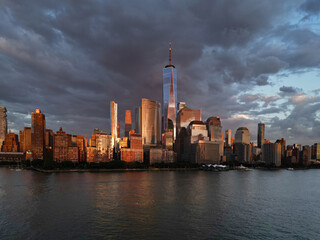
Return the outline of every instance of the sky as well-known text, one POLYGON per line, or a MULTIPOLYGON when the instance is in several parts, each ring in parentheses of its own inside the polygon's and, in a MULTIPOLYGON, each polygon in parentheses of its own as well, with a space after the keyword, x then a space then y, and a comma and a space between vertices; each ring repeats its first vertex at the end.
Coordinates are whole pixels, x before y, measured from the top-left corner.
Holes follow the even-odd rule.
POLYGON ((260 121, 266 124, 265 138, 272 141, 284 137, 288 143, 312 144, 320 141, 320 53, 320 0, 256 0, 152 1, 137 0, 123 1, 93 1, 81 0, 59 1, 55 0, 21 1, 1 0, 0 8, 0 105, 7 108, 9 130, 16 132, 31 124, 31 112, 38 108, 46 115, 46 128, 57 131, 61 125, 67 133, 90 136, 95 127, 110 133, 110 101, 117 101, 123 127, 125 109, 132 110, 141 103, 141 98, 147 98, 161 102, 162 88, 162 69, 168 62, 168 44, 172 41, 172 62, 176 67, 178 75, 178 101, 185 101, 190 108, 202 110, 202 121, 211 116, 220 116, 223 130, 231 129, 233 135, 238 127, 248 127, 252 141, 256 143, 257 125, 260 121))

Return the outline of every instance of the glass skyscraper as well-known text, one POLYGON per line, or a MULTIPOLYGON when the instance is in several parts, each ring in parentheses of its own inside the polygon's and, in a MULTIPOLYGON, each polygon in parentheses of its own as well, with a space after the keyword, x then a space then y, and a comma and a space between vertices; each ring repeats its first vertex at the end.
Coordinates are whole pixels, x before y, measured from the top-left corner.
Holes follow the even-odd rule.
POLYGON ((169 50, 169 64, 164 67, 163 72, 163 85, 162 108, 162 132, 164 132, 168 129, 173 129, 174 134, 174 138, 176 133, 176 129, 177 99, 177 72, 174 65, 171 64, 171 43, 170 41, 169 50))

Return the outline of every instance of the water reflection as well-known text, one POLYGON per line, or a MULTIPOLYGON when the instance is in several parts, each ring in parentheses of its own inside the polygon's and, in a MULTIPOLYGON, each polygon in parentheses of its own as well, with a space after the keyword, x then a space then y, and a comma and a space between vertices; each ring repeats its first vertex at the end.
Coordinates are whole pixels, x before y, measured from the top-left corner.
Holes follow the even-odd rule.
POLYGON ((175 172, 165 171, 151 172, 73 173, 45 174, 29 171, 16 172, 5 168, 0 170, 0 239, 14 238, 47 239, 88 239, 97 238, 144 239, 235 239, 245 239, 249 236, 254 239, 275 238, 304 238, 315 239, 320 233, 316 225, 320 218, 315 212, 320 212, 318 201, 320 194, 318 184, 320 177, 317 171, 255 171, 245 172, 233 171, 216 173, 197 171, 175 172))

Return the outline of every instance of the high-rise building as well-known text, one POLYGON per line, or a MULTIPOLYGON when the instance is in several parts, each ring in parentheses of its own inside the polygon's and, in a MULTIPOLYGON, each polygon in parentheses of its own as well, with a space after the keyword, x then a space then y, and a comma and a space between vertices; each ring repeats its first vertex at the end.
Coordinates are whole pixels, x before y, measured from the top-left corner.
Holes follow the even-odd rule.
POLYGON ((231 146, 232 144, 232 142, 231 129, 227 129, 225 132, 225 145, 227 146, 231 146))
MULTIPOLYGON (((184 107, 179 110, 177 115, 176 122, 176 135, 177 137, 180 131, 183 127, 187 129, 188 125, 193 121, 201 121, 201 109, 193 110, 189 108, 184 104, 184 107)), ((179 105, 180 107, 182 106, 180 105, 179 105)))
POLYGON ((97 134, 96 137, 96 141, 97 157, 97 161, 99 162, 103 162, 110 161, 112 158, 113 151, 112 144, 112 135, 108 135, 107 133, 100 132, 102 133, 97 134))
POLYGON ((233 149, 234 153, 238 158, 238 161, 241 162, 247 162, 251 161, 251 151, 250 138, 250 134, 249 130, 245 127, 241 127, 237 129, 235 136, 235 140, 233 145, 233 149))
POLYGON ((50 129, 46 129, 45 134, 45 144, 46 148, 50 148, 51 147, 52 149, 53 145, 53 140, 54 134, 52 130, 50 129))
POLYGON ((32 147, 31 149, 31 127, 24 127, 24 130, 22 131, 20 131, 20 151, 23 152, 31 151, 32 147))
POLYGON ((281 164, 281 144, 279 143, 266 143, 262 145, 262 159, 266 164, 267 165, 276 166, 280 166, 281 164))
POLYGON ((76 138, 76 146, 78 147, 79 153, 79 162, 85 162, 86 158, 86 153, 85 155, 86 149, 85 138, 82 136, 77 135, 76 138))
POLYGON ((135 107, 135 133, 140 133, 141 135, 141 107, 137 107, 136 109, 135 107))
POLYGON ((31 130, 31 148, 33 159, 42 159, 44 158, 45 140, 45 115, 41 113, 40 109, 36 109, 36 111, 31 114, 32 125, 31 130))
POLYGON ((147 99, 143 98, 142 100, 141 109, 141 119, 142 139, 142 143, 147 145, 154 144, 159 144, 160 142, 160 103, 147 99))
POLYGON ((172 65, 171 60, 171 43, 170 41, 169 50, 169 64, 164 67, 163 72, 163 85, 162 106, 162 132, 165 132, 168 126, 168 123, 173 124, 174 130, 174 137, 175 139, 176 132, 175 127, 176 129, 176 118, 177 110, 176 112, 177 104, 177 73, 174 65, 172 65))
POLYGON ((236 157, 237 157, 237 161, 241 163, 247 163, 251 161, 251 146, 250 144, 242 143, 238 142, 240 143, 234 143, 233 146, 233 152, 236 157))
POLYGON ((320 160, 320 143, 314 143, 313 148, 312 159, 319 160, 320 160))
POLYGON ((187 130, 190 137, 190 142, 191 144, 194 143, 199 140, 204 140, 209 141, 208 132, 207 128, 205 123, 201 121, 192 121, 189 125, 187 130))
POLYGON ((126 110, 125 115, 125 137, 129 137, 129 133, 132 129, 132 125, 131 112, 130 110, 126 110))
POLYGON ((235 136, 235 143, 239 143, 250 144, 250 134, 249 130, 245 127, 241 127, 237 129, 235 136))
POLYGON ((212 117, 208 118, 206 123, 208 132, 209 140, 218 144, 219 144, 219 152, 220 156, 223 156, 223 136, 221 123, 220 118, 219 116, 215 117, 212 117))
POLYGON ((262 148, 262 147, 264 143, 265 128, 265 124, 260 122, 258 125, 258 137, 257 135, 258 139, 257 137, 258 144, 258 148, 262 148))
POLYGON ((113 101, 112 100, 110 104, 111 112, 110 110, 111 126, 112 143, 112 147, 116 147, 117 145, 117 125, 118 121, 117 120, 118 108, 117 103, 116 103, 113 101))
POLYGON ((212 117, 208 118, 206 123, 208 131, 208 133, 210 141, 218 142, 222 142, 223 138, 222 132, 222 128, 220 118, 219 116, 215 117, 212 117))
POLYGON ((7 116, 6 114, 7 110, 4 106, 0 107, 0 152, 4 141, 6 137, 7 131, 7 116))

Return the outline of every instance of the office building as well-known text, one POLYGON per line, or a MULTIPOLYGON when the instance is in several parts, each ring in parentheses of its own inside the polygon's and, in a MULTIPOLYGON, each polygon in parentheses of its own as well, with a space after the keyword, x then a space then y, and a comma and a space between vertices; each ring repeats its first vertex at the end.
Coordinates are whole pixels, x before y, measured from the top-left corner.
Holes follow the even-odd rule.
POLYGON ((208 132, 208 136, 210 141, 219 144, 219 152, 220 156, 223 156, 223 136, 221 123, 220 118, 219 116, 215 117, 212 117, 208 118, 206 124, 208 132))
POLYGON ((277 167, 281 165, 281 144, 279 143, 264 143, 262 149, 262 161, 264 161, 266 165, 271 166, 275 166, 277 167))
POLYGON ((86 148, 85 137, 77 135, 76 138, 76 146, 78 147, 79 155, 79 162, 85 162, 86 160, 86 148))
POLYGON ((265 131, 265 124, 260 122, 258 125, 258 134, 257 138, 258 144, 258 148, 262 148, 263 143, 264 145, 265 131))
POLYGON ((132 125, 131 112, 130 110, 126 110, 125 115, 125 137, 129 137, 129 133, 132 129, 132 125))
POLYGON ((140 133, 141 135, 141 107, 137 107, 136 109, 135 107, 135 133, 140 133))
POLYGON ((169 52, 169 64, 164 67, 163 72, 163 79, 162 112, 162 132, 165 132, 168 127, 168 124, 173 124, 174 132, 174 139, 176 134, 176 130, 177 98, 177 73, 175 67, 171 62, 171 43, 170 41, 169 52))
POLYGON ((314 145, 312 147, 312 159, 319 160, 320 160, 320 143, 314 143, 314 145))
POLYGON ((242 143, 234 143, 233 146, 233 152, 236 158, 235 160, 236 160, 241 163, 249 163, 251 160, 251 146, 250 144, 242 143))
POLYGON ((198 140, 191 144, 191 149, 192 153, 191 162, 199 164, 219 164, 221 160, 220 149, 220 145, 217 143, 211 141, 205 140, 198 140))
POLYGON ((45 144, 45 115, 41 113, 40 109, 36 109, 36 111, 31 114, 32 125, 31 130, 31 148, 33 159, 42 159, 44 158, 45 144))
POLYGON ((7 133, 7 116, 6 114, 7 110, 4 106, 0 107, 0 150, 1 152, 2 145, 6 137, 7 133))
POLYGON ((227 147, 232 145, 232 142, 231 129, 227 129, 225 132, 225 146, 227 147))
POLYGON ((141 119, 142 139, 142 143, 145 144, 149 145, 156 144, 160 144, 160 103, 147 99, 143 98, 142 100, 141 109, 141 119))
POLYGON ((250 134, 249 130, 245 127, 241 127, 237 129, 235 136, 235 143, 239 143, 250 144, 250 134))
POLYGON ((187 128, 191 121, 201 121, 201 110, 199 109, 193 110, 189 108, 184 104, 182 108, 180 106, 180 110, 178 112, 176 120, 176 136, 177 136, 182 128, 187 128))
POLYGON ((189 124, 188 129, 188 133, 190 137, 190 142, 191 144, 194 143, 199 140, 205 140, 209 141, 208 133, 206 125, 201 121, 193 121, 189 124))
POLYGON ((48 148, 52 148, 53 146, 53 140, 54 134, 52 130, 50 129, 46 129, 45 134, 45 147, 48 148))
POLYGON ((100 162, 110 161, 113 157, 113 149, 112 145, 113 141, 112 135, 108 135, 107 133, 100 132, 102 133, 96 134, 96 141, 97 157, 97 161, 100 162))
POLYGON ((118 104, 113 101, 111 101, 110 106, 111 110, 110 111, 111 127, 112 145, 113 149, 115 147, 117 147, 117 140, 118 136, 117 132, 118 132, 117 128, 118 118, 117 120, 118 110, 118 104))
POLYGON ((24 130, 20 131, 20 151, 26 153, 24 152, 31 151, 31 127, 24 127, 24 130))

